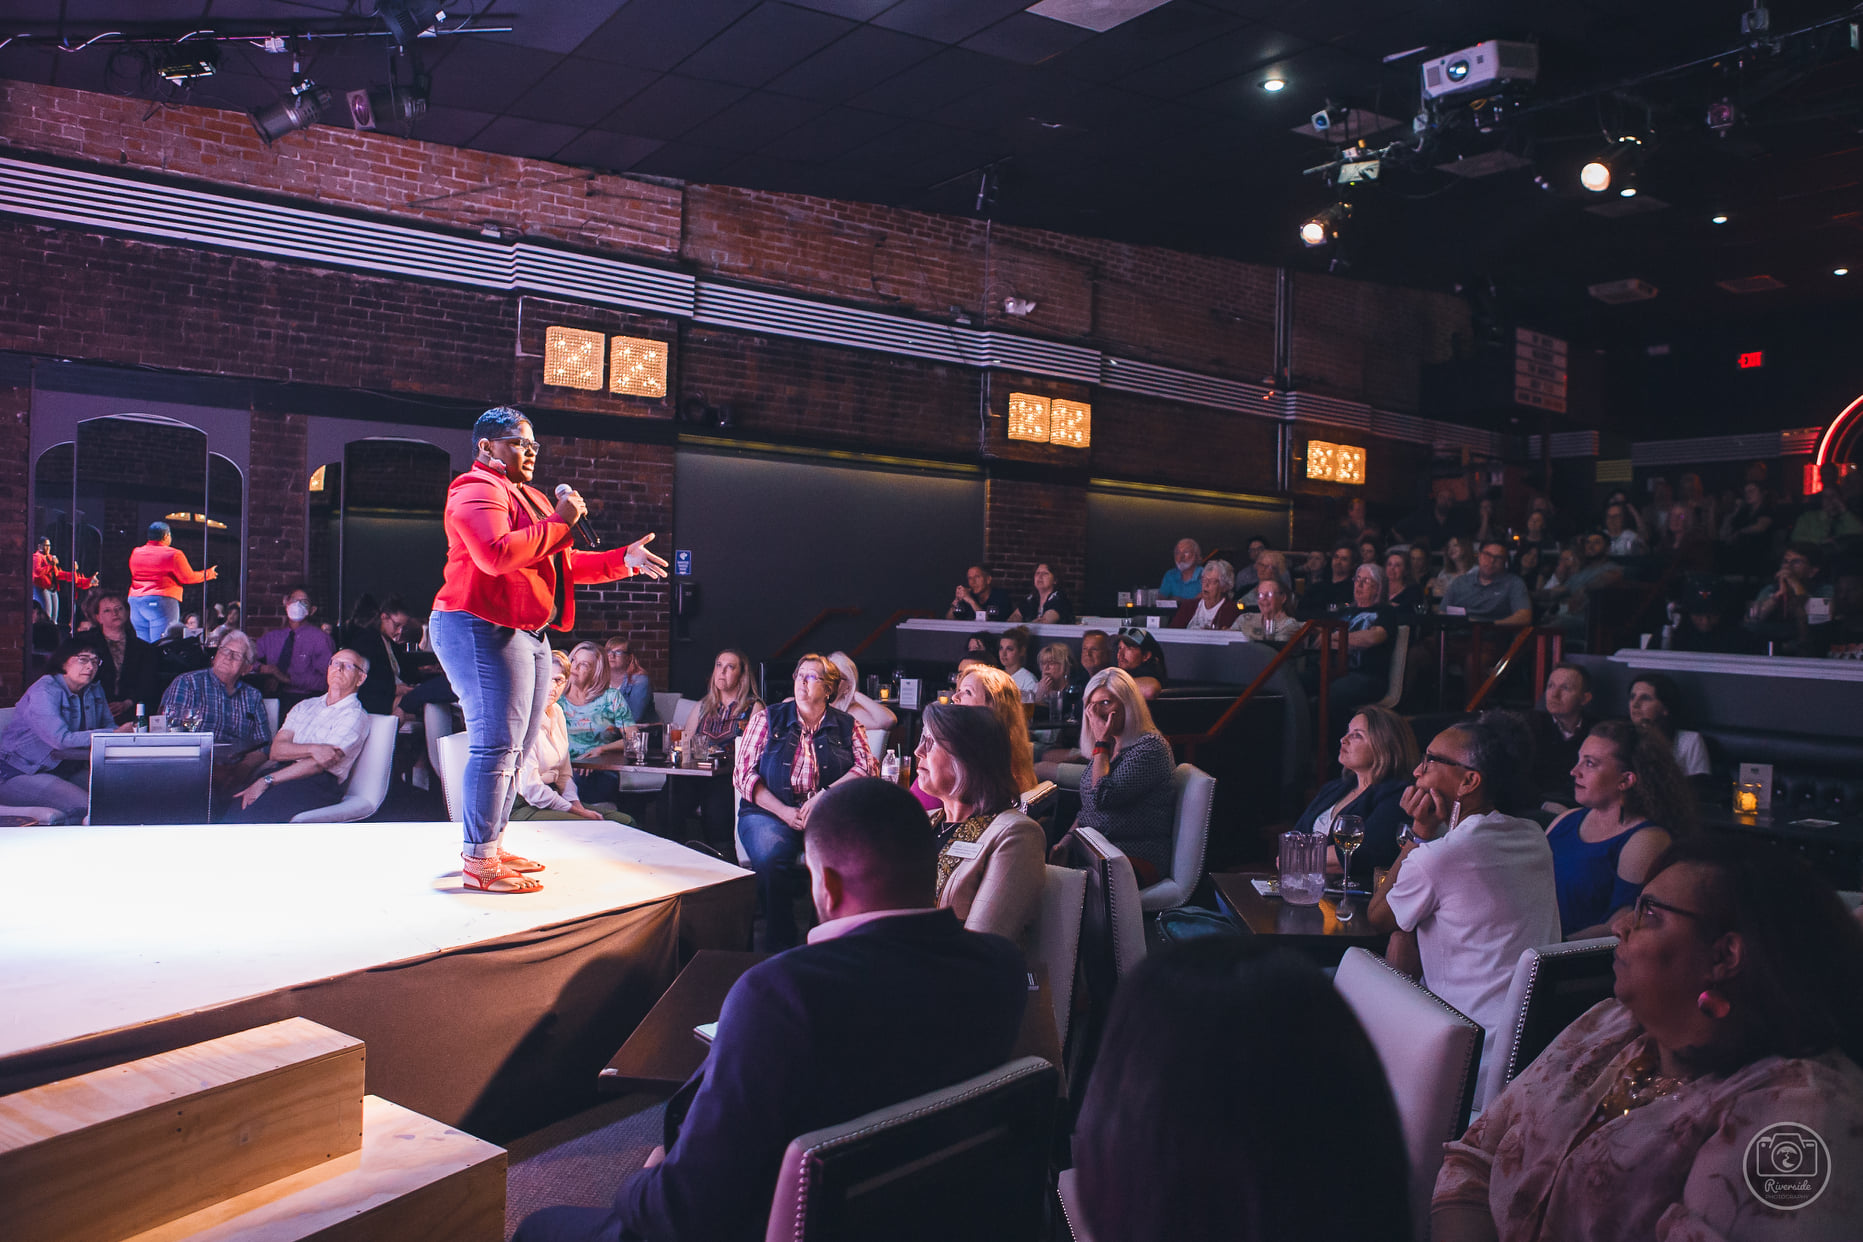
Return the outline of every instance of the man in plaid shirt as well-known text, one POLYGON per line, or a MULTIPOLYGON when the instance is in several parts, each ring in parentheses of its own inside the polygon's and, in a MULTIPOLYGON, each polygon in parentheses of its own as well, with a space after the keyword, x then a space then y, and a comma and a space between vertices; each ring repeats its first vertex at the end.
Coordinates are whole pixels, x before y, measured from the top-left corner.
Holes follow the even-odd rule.
POLYGON ((213 733, 216 743, 214 782, 216 796, 229 788, 238 789, 250 780, 252 772, 266 760, 272 731, 259 689, 239 679, 252 665, 256 649, 250 637, 239 629, 225 633, 209 668, 186 673, 174 679, 163 696, 162 709, 174 729, 180 716, 199 720, 199 731, 213 733))

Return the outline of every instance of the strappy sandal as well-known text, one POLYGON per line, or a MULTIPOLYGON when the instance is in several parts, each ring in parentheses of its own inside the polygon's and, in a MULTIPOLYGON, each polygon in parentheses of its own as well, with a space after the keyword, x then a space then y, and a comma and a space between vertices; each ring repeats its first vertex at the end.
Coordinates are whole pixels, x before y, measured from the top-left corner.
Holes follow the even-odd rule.
POLYGON ((500 859, 480 859, 462 855, 462 880, 465 887, 491 893, 526 893, 538 891, 543 887, 540 882, 509 867, 500 859))
POLYGON ((510 870, 521 873, 529 873, 540 872, 546 869, 545 864, 507 852, 500 848, 498 852, 498 861, 510 870))

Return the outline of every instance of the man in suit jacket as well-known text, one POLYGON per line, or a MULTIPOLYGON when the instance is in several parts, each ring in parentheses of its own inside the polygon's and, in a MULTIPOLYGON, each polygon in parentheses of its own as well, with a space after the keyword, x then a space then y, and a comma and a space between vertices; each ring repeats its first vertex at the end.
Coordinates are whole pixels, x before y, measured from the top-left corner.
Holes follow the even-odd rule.
POLYGON ((805 854, 820 922, 803 945, 757 964, 734 985, 725 1001, 707 1062, 667 1105, 665 1154, 623 1185, 612 1210, 560 1207, 533 1213, 519 1228, 517 1242, 752 1241, 763 1237, 783 1151, 792 1138, 981 1074, 1009 1060, 1029 995, 1021 952, 1002 937, 966 931, 949 910, 934 909, 937 844, 924 811, 912 796, 892 783, 870 778, 846 782, 823 794, 809 814, 805 854))

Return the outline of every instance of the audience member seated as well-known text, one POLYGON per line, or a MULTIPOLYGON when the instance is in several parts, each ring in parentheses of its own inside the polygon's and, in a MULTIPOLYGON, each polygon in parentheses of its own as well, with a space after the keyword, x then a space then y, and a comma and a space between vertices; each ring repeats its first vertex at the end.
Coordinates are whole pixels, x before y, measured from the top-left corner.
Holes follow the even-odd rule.
MULTIPOLYGON (((1506 999, 1518 958, 1524 949, 1558 942, 1561 937, 1552 852, 1540 825, 1500 810, 1517 802, 1525 765, 1505 732, 1491 723, 1473 720, 1442 731, 1431 743, 1414 773, 1415 783, 1401 797, 1401 806, 1410 815, 1415 843, 1405 845, 1375 890, 1366 914, 1374 929, 1413 936, 1425 987, 1484 1029, 1484 1057, 1492 1049, 1496 1031, 1508 1018, 1506 999)), ((1389 957, 1406 960, 1408 947, 1394 939, 1389 957)))
POLYGON ((823 655, 805 654, 794 667, 793 698, 754 710, 739 742, 733 782, 740 799, 737 830, 755 873, 765 916, 767 947, 774 952, 794 945, 798 934, 793 911, 795 868, 801 857, 810 814, 822 796, 835 785, 878 774, 865 731, 849 715, 830 706, 840 689, 840 670, 823 655))
POLYGON ((1203 562, 1202 552, 1196 539, 1184 538, 1175 545, 1173 566, 1164 573, 1159 589, 1160 601, 1195 599, 1201 591, 1201 566, 1203 562))
POLYGON ((1622 720, 1606 720, 1595 725, 1584 740, 1572 775, 1577 808, 1554 821, 1547 833, 1553 853, 1562 929, 1567 940, 1608 935, 1610 919, 1633 902, 1656 860, 1672 844, 1672 834, 1686 834, 1694 828, 1694 800, 1664 738, 1622 720))
POLYGON ((1151 634, 1143 630, 1129 627, 1120 631, 1117 642, 1116 655, 1117 667, 1131 676, 1145 699, 1155 698, 1162 690, 1168 678, 1162 648, 1151 634))
POLYGON ((1552 532, 1547 511, 1537 508, 1528 513, 1526 522, 1516 541, 1515 554, 1516 558, 1515 569, 1524 578, 1528 576, 1518 559, 1530 550, 1536 552, 1542 561, 1556 560, 1559 549, 1559 542, 1552 532))
POLYGON ((1662 674, 1642 674, 1631 683, 1628 699, 1628 717, 1633 724, 1655 732, 1671 744, 1676 762, 1685 777, 1705 776, 1711 772, 1711 765, 1700 733, 1681 728, 1680 692, 1673 680, 1662 674))
POLYGON ((1748 610, 1748 628, 1764 638, 1791 643, 1800 637, 1808 623, 1806 601, 1812 598, 1830 599, 1835 589, 1821 577, 1822 553, 1815 544, 1795 541, 1787 547, 1772 582, 1762 589, 1748 610))
POLYGON ((959 586, 946 615, 948 619, 983 621, 1001 621, 1006 619, 1016 606, 1006 590, 995 586, 993 573, 982 564, 972 564, 967 571, 965 584, 959 586))
POLYGON ((997 635, 997 653, 1002 670, 1010 675, 1025 696, 1032 696, 1039 683, 1039 676, 1027 667, 1029 644, 1032 636, 1028 628, 1017 625, 997 635))
POLYGON ((170 729, 213 733, 216 751, 213 767, 213 783, 216 805, 223 794, 246 787, 259 767, 266 762, 273 731, 259 689, 241 680, 253 661, 253 641, 240 630, 226 632, 208 668, 177 676, 164 693, 160 710, 167 718, 170 729))
POLYGON ((1631 912, 1616 921, 1615 994, 1568 1026, 1487 1108, 1460 1141, 1448 1144, 1432 1203, 1432 1237, 1438 1241, 1558 1242, 1578 1238, 1759 1239, 1854 1239, 1863 1208, 1863 1158, 1863 930, 1835 894, 1789 851, 1724 839, 1678 844, 1661 860, 1631 912), (1782 1122, 1817 1135, 1818 1148, 1796 1150, 1806 1164, 1774 1156, 1765 1136, 1791 1139, 1782 1122), (1823 1191, 1813 1199, 1760 1199, 1769 1172, 1799 1174, 1776 1180, 1788 1195, 1810 1174, 1823 1191))
POLYGON ((1300 627, 1303 622, 1287 613, 1289 591, 1280 583, 1271 578, 1262 582, 1257 589, 1258 612, 1245 613, 1239 616, 1231 628, 1242 633, 1251 640, 1278 643, 1288 640, 1300 627))
POLYGON ((1095 828, 1131 857, 1141 887, 1155 882, 1170 871, 1172 859, 1175 761, 1169 744, 1155 726, 1134 678, 1119 668, 1098 673, 1089 683, 1085 702, 1082 742, 1092 757, 1079 785, 1080 811, 1076 825, 1095 828))
POLYGON ((1819 658, 1850 659, 1863 658, 1863 569, 1848 566, 1835 574, 1830 621, 1810 628, 1808 637, 1801 645, 1802 654, 1819 658))
POLYGON ((1081 1235, 1116 1242, 1288 1242, 1295 1239, 1351 1239, 1355 1242, 1407 1242, 1412 1234, 1405 1141, 1381 1060, 1346 1002, 1316 966, 1288 951, 1263 950, 1253 937, 1207 937, 1151 954, 1118 986, 1073 1137, 1081 1235), (1302 1154, 1332 1150, 1349 1140, 1349 1169, 1302 1154))
POLYGON ((391 597, 378 606, 373 596, 365 593, 359 599, 350 621, 341 634, 342 645, 363 655, 369 662, 369 673, 357 696, 367 713, 385 715, 395 713, 402 697, 412 688, 401 674, 398 646, 410 621, 409 610, 399 597, 391 597))
POLYGON ((1590 674, 1582 665, 1564 661, 1554 667, 1545 684, 1541 709, 1529 715, 1533 744, 1532 780, 1536 796, 1567 808, 1573 805, 1572 769, 1577 765, 1579 749, 1593 724, 1588 709, 1593 699, 1590 674))
POLYGON ((897 717, 891 710, 858 689, 859 671, 853 659, 844 652, 836 651, 828 656, 841 674, 840 689, 831 706, 849 714, 864 729, 892 730, 897 725, 897 717))
POLYGON ((969 930, 999 934, 1027 949, 1040 907, 1045 878, 1046 839, 1039 825, 1018 808, 1022 791, 1012 770, 1010 737, 989 707, 929 704, 916 754, 919 788, 940 801, 931 821, 939 842, 936 904, 952 910, 969 930))
POLYGON ((1231 598, 1234 586, 1234 567, 1224 560, 1214 558, 1203 565, 1201 577, 1201 594, 1195 598, 1181 601, 1167 623, 1169 628, 1199 630, 1230 629, 1241 611, 1231 598))
POLYGON ((215 605, 216 619, 215 627, 209 631, 203 641, 204 646, 210 649, 217 647, 226 633, 242 628, 241 607, 238 601, 232 601, 223 607, 215 605))
POLYGON ((1549 586, 1548 594, 1560 607, 1546 624, 1582 632, 1588 625, 1589 593, 1622 580, 1622 569, 1609 559, 1607 536, 1601 531, 1592 531, 1574 542, 1574 569, 1569 573, 1562 573, 1557 586, 1549 586))
POLYGON ((1428 593, 1434 601, 1445 602, 1450 587, 1473 570, 1473 560, 1465 540, 1458 536, 1451 536, 1443 547, 1443 568, 1428 582, 1428 593))
POLYGON ((1292 578, 1283 553, 1265 549, 1253 558, 1249 572, 1252 578, 1247 590, 1242 593, 1240 600, 1244 607, 1259 607, 1259 592, 1262 582, 1275 581, 1282 587, 1284 603, 1293 597, 1292 578))
POLYGON ((96 677, 101 661, 94 648, 74 638, 60 644, 47 662, 48 672, 27 688, 0 734, 0 805, 45 807, 60 812, 70 823, 79 821, 88 813, 88 769, 91 735, 102 732, 126 732, 134 729, 134 721, 117 727, 96 677))
POLYGON ((736 793, 733 786, 731 762, 737 741, 752 713, 762 705, 744 651, 732 648, 721 651, 715 659, 707 690, 690 715, 687 736, 708 749, 719 762, 712 777, 699 782, 687 777, 688 785, 701 784, 696 801, 707 842, 729 853, 735 818, 736 793))
POLYGON ((567 723, 559 702, 569 683, 570 660, 563 652, 552 651, 552 675, 544 718, 533 741, 521 757, 516 784, 517 795, 510 817, 514 820, 606 820, 629 825, 633 819, 617 811, 604 811, 585 806, 581 800, 571 765, 567 723))
POLYGON ((1607 539, 1607 556, 1619 559, 1638 557, 1648 554, 1649 549, 1643 537, 1631 522, 1630 517, 1631 510, 1627 504, 1612 504, 1605 510, 1604 533, 1607 539))
POLYGON ((937 845, 923 809, 898 787, 878 780, 857 780, 823 795, 809 819, 806 855, 809 883, 819 921, 804 946, 753 965, 728 992, 705 1063, 665 1106, 665 1143, 620 1190, 611 1209, 560 1206, 532 1214, 518 1227, 516 1242, 618 1242, 622 1239, 688 1239, 709 1242, 758 1242, 764 1237, 782 1154, 793 1138, 979 1075, 1009 1060, 1028 999, 1023 956, 1002 937, 967 932, 950 910, 936 909, 937 845))
POLYGON ((81 640, 97 652, 101 661, 96 680, 117 722, 132 721, 137 703, 152 707, 160 699, 159 656, 155 647, 141 638, 131 627, 129 606, 123 594, 114 588, 94 588, 84 599, 83 608, 92 628, 81 632, 81 640))
POLYGON ((1063 642, 1054 642, 1041 647, 1037 657, 1037 664, 1041 674, 1035 693, 1036 701, 1051 708, 1051 723, 1059 723, 1059 719, 1072 715, 1071 707, 1078 701, 1080 691, 1084 683, 1076 680, 1071 649, 1063 642), (1059 718, 1053 717, 1052 708, 1059 697, 1059 718))
POLYGON ((1412 543, 1405 550, 1408 566, 1410 580, 1421 588, 1428 603, 1429 587, 1432 576, 1430 572, 1431 560, 1428 548, 1420 543, 1412 543))
POLYGON ((1365 501, 1362 496, 1355 496, 1348 501, 1345 515, 1340 521, 1335 533, 1336 538, 1355 540, 1370 529, 1365 501))
POLYGON ((1019 686, 1003 670, 986 667, 977 667, 969 670, 960 678, 952 699, 956 705, 988 707, 1003 726, 1010 745, 1009 763, 1019 791, 1027 792, 1037 784, 1031 742, 1019 686))
POLYGON ((1496 508, 1496 498, 1499 488, 1482 495, 1476 503, 1476 512, 1469 534, 1471 546, 1478 548, 1485 542, 1498 540, 1504 543, 1508 540, 1507 530, 1500 520, 1496 508))
POLYGON ((989 631, 980 631, 970 635, 967 640, 965 656, 960 661, 960 667, 965 661, 980 662, 992 667, 1000 668, 996 634, 989 631))
POLYGON ((1458 577, 1448 584, 1442 598, 1443 609, 1458 608, 1471 619, 1492 622, 1502 626, 1517 627, 1532 625, 1533 615, 1528 589, 1520 578, 1507 570, 1507 549, 1500 540, 1492 540, 1480 546, 1475 571, 1458 577))
POLYGON ((1679 602, 1683 615, 1683 622, 1675 628, 1671 641, 1672 650, 1723 654, 1751 652, 1760 641, 1743 628, 1733 624, 1722 598, 1718 580, 1691 575, 1679 602))
POLYGON ((311 620, 316 610, 306 587, 300 585, 289 589, 283 601, 287 625, 263 634, 256 644, 256 661, 251 675, 258 679, 262 691, 280 700, 281 710, 287 711, 299 701, 324 694, 327 688, 326 670, 336 648, 331 636, 311 620))
MULTIPOLYGON (((1383 602, 1385 593, 1382 569, 1369 564, 1358 566, 1353 579, 1354 605, 1337 617, 1349 627, 1343 635, 1336 632, 1330 637, 1336 649, 1343 640, 1346 651, 1346 671, 1330 676, 1327 702, 1331 729, 1342 729, 1356 707, 1382 699, 1389 691, 1393 641, 1402 618, 1383 602)), ((1315 692, 1318 686, 1317 669, 1308 674, 1315 692)))
POLYGON ((370 718, 355 694, 369 671, 367 659, 346 648, 336 652, 327 666, 327 690, 322 696, 301 700, 284 718, 270 748, 270 758, 276 766, 260 770, 258 778, 235 795, 235 804, 223 819, 233 823, 289 823, 297 814, 336 803, 344 796, 342 787, 370 734, 370 718))
POLYGON ((149 523, 146 544, 134 549, 127 558, 131 582, 128 593, 136 633, 147 643, 154 644, 163 640, 171 628, 179 622, 183 588, 217 579, 217 567, 195 571, 181 550, 172 547, 172 532, 167 523, 159 520, 149 523))
MULTIPOLYGON (((558 704, 565 718, 571 760, 590 759, 600 755, 625 751, 627 737, 637 722, 621 689, 611 683, 611 667, 602 648, 591 642, 576 643, 569 654, 570 668, 567 687, 558 704)), ((593 801, 609 801, 617 796, 621 787, 618 774, 608 771, 588 771, 581 779, 580 788, 593 801)))
MULTIPOLYGON (((1261 577, 1255 565, 1263 553, 1270 550, 1267 541, 1258 535, 1248 540, 1246 546, 1246 560, 1236 571, 1236 590, 1238 597, 1244 597, 1258 585, 1261 577)), ((1283 557, 1282 565, 1284 573, 1285 563, 1283 557)))
POLYGON ((1640 527, 1646 539, 1652 547, 1665 548, 1670 546, 1669 518, 1675 507, 1674 488, 1667 478, 1659 476, 1648 481, 1652 500, 1642 508, 1640 527))
POLYGON ((644 667, 631 651, 631 639, 617 635, 607 639, 603 646, 603 657, 608 674, 608 685, 620 693, 626 702, 634 722, 645 723, 657 720, 651 680, 644 667))
POLYGON ((1396 527, 1398 532, 1411 541, 1425 540, 1430 548, 1445 548, 1450 537, 1466 536, 1469 532, 1468 522, 1456 510, 1453 491, 1445 487, 1435 490, 1432 506, 1398 523, 1396 527))
POLYGON ((1079 675, 1077 679, 1083 687, 1086 679, 1105 668, 1116 666, 1112 637, 1104 630, 1090 629, 1083 632, 1079 657, 1079 675))
POLYGON ((1743 499, 1727 513, 1720 531, 1720 541, 1728 547, 1728 569, 1749 576, 1761 576, 1770 563, 1775 532, 1779 525, 1778 514, 1764 485, 1750 481, 1743 486, 1743 499))
POLYGON ((1850 510, 1842 493, 1834 487, 1826 487, 1819 493, 1817 503, 1797 518, 1790 536, 1791 542, 1810 545, 1828 550, 1838 549, 1846 542, 1863 536, 1863 522, 1850 510))
POLYGON ((1353 575, 1357 563, 1355 547, 1349 542, 1341 542, 1332 549, 1328 565, 1329 577, 1322 580, 1310 579, 1305 592, 1300 601, 1300 613, 1305 617, 1326 617, 1350 608, 1353 598, 1353 575))
POLYGON ((1357 562, 1361 564, 1377 564, 1382 566, 1384 549, 1380 540, 1374 535, 1367 534, 1360 537, 1356 542, 1357 562))
POLYGON ((1399 802, 1421 757, 1409 722, 1383 707, 1367 706, 1351 719, 1338 751, 1342 775, 1324 784, 1295 825, 1295 829, 1329 837, 1339 815, 1359 816, 1364 826, 1364 842, 1353 854, 1351 879, 1367 889, 1374 871, 1389 867, 1398 855, 1400 833, 1408 818, 1399 802))
POLYGON ((1427 610, 1427 597, 1422 587, 1411 580, 1409 572, 1409 559, 1407 550, 1395 549, 1388 552, 1382 560, 1386 584, 1386 604, 1401 613, 1413 613, 1427 610))
POLYGON ((1007 619, 1017 623, 1070 625, 1075 623, 1075 613, 1066 595, 1058 587, 1055 576, 1047 563, 1037 563, 1033 576, 1033 590, 1007 619))

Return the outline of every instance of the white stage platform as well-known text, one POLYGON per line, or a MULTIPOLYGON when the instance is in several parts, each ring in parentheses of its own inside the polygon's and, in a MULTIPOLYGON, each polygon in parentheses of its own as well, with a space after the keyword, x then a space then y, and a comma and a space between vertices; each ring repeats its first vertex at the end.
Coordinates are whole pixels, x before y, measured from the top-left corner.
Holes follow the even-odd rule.
MULTIPOLYGON (((49 827, 0 830, 0 868, 9 884, 0 912, 0 1090, 17 1088, 20 1064, 55 1064, 71 1041, 141 1046, 136 1030, 221 1009, 236 1013, 325 983, 383 976, 360 1012, 392 1004, 423 959, 449 958, 445 986, 455 991, 488 946, 518 944, 544 967, 525 969, 524 984, 537 984, 554 956, 574 952, 604 956, 607 970, 628 950, 653 960, 647 976, 658 977, 690 930, 679 930, 682 898, 708 910, 709 943, 682 947, 731 947, 736 923, 749 934, 749 873, 636 829, 596 821, 533 821, 512 826, 506 846, 548 864, 542 892, 523 895, 481 894, 461 887, 457 823, 370 823, 261 826, 49 827), (616 934, 589 921, 666 902, 651 929, 644 910, 625 933, 651 949, 624 950, 616 934), (549 929, 579 928, 552 951, 549 929)), ((561 997, 552 990, 530 998, 549 1011, 561 997)), ((504 982, 497 997, 521 1006, 523 997, 504 982)), ((343 1002, 355 1011, 361 998, 348 986, 343 1002)), ((562 981, 595 988, 596 975, 562 981)), ((377 1047, 370 1040, 371 1081, 376 1077, 377 1047)), ((601 998, 579 997, 585 1008, 602 1009, 601 998)), ((658 993, 629 1003, 644 1012, 658 993)))

